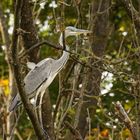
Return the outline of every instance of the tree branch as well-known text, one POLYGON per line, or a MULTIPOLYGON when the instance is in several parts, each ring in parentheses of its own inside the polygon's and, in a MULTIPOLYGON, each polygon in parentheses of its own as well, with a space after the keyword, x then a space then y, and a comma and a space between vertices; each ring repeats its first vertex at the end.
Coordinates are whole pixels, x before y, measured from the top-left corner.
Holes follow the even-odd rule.
MULTIPOLYGON (((2 40, 4 45, 4 49, 3 50, 5 54, 5 59, 8 65, 9 77, 9 86, 10 92, 9 90, 10 96, 8 96, 8 98, 7 103, 8 103, 6 107, 7 107, 7 112, 9 112, 8 107, 11 100, 12 97, 13 99, 14 94, 17 93, 17 90, 14 77, 12 72, 12 68, 10 64, 10 57, 9 52, 11 41, 8 31, 7 21, 6 21, 7 19, 5 18, 2 6, 2 2, 0 2, 0 28, 2 36, 2 40)), ((12 133, 12 130, 14 126, 14 117, 13 113, 8 113, 6 123, 7 127, 6 125, 7 129, 6 130, 7 132, 5 133, 10 134, 12 133)), ((8 138, 8 135, 7 136, 8 138)))
POLYGON ((73 127, 69 122, 65 121, 64 123, 66 127, 67 125, 67 129, 68 127, 69 129, 74 136, 75 136, 75 140, 83 140, 82 136, 80 135, 79 131, 74 128, 73 127))
POLYGON ((14 24, 14 28, 12 38, 12 43, 10 47, 11 51, 11 64, 13 69, 14 77, 15 75, 15 80, 17 85, 18 91, 20 91, 19 93, 24 106, 28 114, 34 128, 36 134, 38 138, 38 139, 45 140, 46 140, 46 138, 40 127, 40 125, 34 112, 32 105, 30 103, 26 93, 25 92, 23 88, 24 86, 21 76, 19 64, 17 56, 18 37, 17 30, 19 27, 20 16, 21 8, 22 1, 21 0, 17 0, 16 2, 15 9, 14 24))
POLYGON ((134 139, 135 140, 137 140, 136 131, 136 129, 134 125, 125 111, 123 107, 119 101, 115 104, 115 106, 118 112, 119 117, 121 120, 125 125, 131 132, 134 139))
POLYGON ((41 111, 42 109, 41 114, 42 118, 41 119, 43 120, 41 120, 43 124, 43 128, 46 132, 47 130, 47 132, 49 136, 50 140, 55 140, 54 124, 54 122, 52 116, 52 107, 50 97, 48 90, 49 89, 46 89, 44 94, 43 95, 42 99, 43 97, 42 104, 40 106, 42 107, 41 111))
POLYGON ((49 45, 49 46, 54 48, 57 49, 61 49, 62 51, 62 46, 58 45, 58 46, 53 44, 46 40, 45 40, 43 41, 42 41, 32 46, 20 55, 19 56, 20 59, 27 55, 28 53, 37 48, 43 45, 49 45))
MULTIPOLYGON (((109 9, 111 2, 111 0, 99 0, 97 1, 92 1, 91 6, 91 12, 90 25, 89 25, 91 29, 94 34, 90 41, 91 46, 93 53, 94 54, 92 58, 91 59, 90 58, 88 63, 90 67, 92 67, 89 71, 86 76, 88 77, 86 89, 88 91, 88 95, 91 96, 98 96, 100 92, 100 87, 102 70, 104 69, 103 65, 103 61, 102 58, 105 52, 106 44, 107 46, 107 41, 109 33, 109 9), (100 59, 95 59, 94 55, 97 56, 100 59)), ((88 123, 86 119, 88 114, 87 113, 87 108, 89 108, 89 110, 91 117, 94 117, 96 109, 97 103, 97 99, 84 97, 84 101, 87 101, 82 106, 78 123, 78 128, 83 138, 85 138, 86 135, 88 130, 88 123)))
MULTIPOLYGON (((33 18, 32 10, 31 10, 32 8, 30 2, 30 0, 24 0, 21 8, 21 17, 23 18, 21 18, 19 31, 22 31, 22 35, 21 33, 22 39, 22 45, 25 49, 26 50, 28 49, 35 44, 38 43, 39 39, 35 26, 33 18)), ((33 50, 28 53, 28 57, 29 61, 36 62, 38 62, 38 58, 39 54, 38 56, 39 51, 38 53, 39 48, 37 48, 33 50)))
POLYGON ((66 52, 70 52, 68 53, 78 56, 76 55, 81 55, 76 53, 75 53, 65 49, 65 48, 60 45, 56 45, 46 40, 42 41, 30 47, 29 49, 25 50, 26 51, 21 54, 19 54, 18 58, 19 56, 19 60, 20 59, 27 55, 28 55, 28 53, 32 51, 37 48, 38 48, 43 45, 48 45, 53 48, 60 50, 65 50, 66 52))
POLYGON ((140 27, 140 15, 138 11, 136 10, 132 4, 131 0, 122 0, 122 1, 125 6, 129 16, 132 18, 133 17, 134 22, 136 25, 136 26, 140 27))
POLYGON ((0 25, 1 23, 0 27, 2 36, 3 42, 6 46, 6 52, 10 46, 10 38, 8 32, 8 30, 6 29, 8 29, 6 25, 8 25, 6 23, 6 19, 5 19, 3 11, 1 6, 1 2, 0 5, 0 25))

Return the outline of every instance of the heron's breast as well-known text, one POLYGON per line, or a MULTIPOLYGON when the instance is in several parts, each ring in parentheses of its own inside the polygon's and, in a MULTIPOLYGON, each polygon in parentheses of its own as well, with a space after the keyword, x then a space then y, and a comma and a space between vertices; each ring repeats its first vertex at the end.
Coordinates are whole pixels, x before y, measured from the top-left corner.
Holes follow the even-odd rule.
POLYGON ((42 91, 46 90, 46 88, 48 88, 56 76, 57 74, 52 75, 52 73, 44 83, 42 87, 42 91))

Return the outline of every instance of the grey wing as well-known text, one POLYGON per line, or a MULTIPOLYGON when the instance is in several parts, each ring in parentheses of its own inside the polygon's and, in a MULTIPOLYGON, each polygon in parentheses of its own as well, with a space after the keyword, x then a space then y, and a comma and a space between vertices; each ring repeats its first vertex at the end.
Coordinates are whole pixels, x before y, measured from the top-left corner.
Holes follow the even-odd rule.
POLYGON ((36 66, 40 66, 46 62, 47 61, 52 60, 53 62, 53 59, 51 58, 47 58, 45 59, 44 59, 37 63, 36 66))
POLYGON ((38 65, 32 70, 28 73, 24 80, 25 86, 25 90, 27 94, 31 94, 32 93, 40 87, 45 80, 47 80, 50 74, 53 62, 54 62, 54 60, 50 58, 51 59, 46 59, 46 61, 45 61, 40 65, 38 65))

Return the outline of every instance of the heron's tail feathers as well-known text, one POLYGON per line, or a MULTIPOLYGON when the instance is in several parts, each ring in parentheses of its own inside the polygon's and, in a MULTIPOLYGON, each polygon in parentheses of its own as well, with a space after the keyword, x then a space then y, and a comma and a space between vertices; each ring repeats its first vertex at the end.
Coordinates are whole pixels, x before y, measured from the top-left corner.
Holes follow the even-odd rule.
POLYGON ((20 101, 18 93, 12 100, 10 106, 9 105, 9 110, 10 112, 14 110, 16 107, 20 105, 20 101))

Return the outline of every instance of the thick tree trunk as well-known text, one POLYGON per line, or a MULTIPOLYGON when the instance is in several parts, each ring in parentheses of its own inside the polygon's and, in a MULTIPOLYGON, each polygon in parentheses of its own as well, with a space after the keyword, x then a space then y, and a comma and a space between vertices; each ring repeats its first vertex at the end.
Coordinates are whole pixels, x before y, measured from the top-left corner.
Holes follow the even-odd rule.
MULTIPOLYGON (((21 30, 19 28, 19 32, 21 31, 22 39, 23 41, 22 42, 25 49, 28 49, 35 44, 38 43, 39 40, 37 32, 35 27, 33 18, 31 5, 29 0, 24 0, 22 4, 21 13, 21 19, 20 26, 21 30)), ((38 49, 33 49, 35 50, 30 51, 28 55, 29 59, 29 61, 36 62, 38 61, 38 49)))
MULTIPOLYGON (((22 34, 23 41, 23 45, 25 49, 29 49, 32 46, 38 42, 38 37, 33 20, 32 15, 31 7, 29 1, 30 0, 24 0, 23 3, 21 17, 22 17, 21 22, 21 26, 20 26, 23 31, 23 36, 22 34)), ((54 140, 54 132, 52 116, 51 110, 52 112, 51 104, 49 96, 49 91, 46 91, 46 92, 43 98, 42 113, 42 119, 44 126, 44 128, 43 128, 49 136, 51 140, 54 140)), ((29 53, 29 61, 37 62, 38 60, 38 49, 35 49, 29 53)))
MULTIPOLYGON (((33 43, 33 44, 37 43, 34 41, 38 41, 33 37, 33 34, 31 37, 27 35, 26 37, 25 33, 26 34, 28 30, 31 31, 28 29, 28 25, 30 26, 30 30, 32 26, 32 30, 35 34, 35 29, 33 25, 32 13, 30 12, 31 10, 29 6, 30 4, 28 0, 23 1, 21 0, 17 0, 15 4, 14 21, 14 27, 12 37, 12 42, 10 46, 10 54, 11 62, 10 64, 12 68, 12 71, 14 75, 16 83, 19 93, 20 96, 24 106, 27 112, 33 126, 35 133, 39 140, 40 139, 45 140, 47 139, 45 134, 43 132, 38 121, 37 117, 35 113, 32 105, 31 104, 23 87, 24 87, 24 83, 22 79, 23 79, 21 72, 21 69, 18 57, 18 51, 21 37, 19 33, 23 33, 21 34, 25 37, 21 38, 23 39, 24 47, 29 45, 33 43), (26 13, 24 13, 26 16, 24 18, 28 16, 25 14, 32 14, 28 17, 30 17, 27 21, 29 22, 25 29, 23 30, 20 29, 22 24, 22 17, 23 11, 26 13), (24 6, 26 7, 27 6, 26 12, 25 11, 24 6), (28 38, 26 41, 26 38, 27 36, 29 37, 29 41, 28 38), (27 27, 27 31, 26 29, 27 27)), ((31 34, 31 32, 30 32, 27 33, 31 34)))
POLYGON ((51 140, 55 140, 54 127, 53 119, 52 114, 52 107, 51 103, 48 89, 47 88, 43 97, 42 106, 41 104, 42 110, 42 116, 43 128, 47 133, 50 139, 51 140))
MULTIPOLYGON (((93 37, 91 41, 91 44, 92 50, 94 54, 95 55, 101 58, 104 54, 105 48, 106 47, 109 30, 109 13, 108 9, 110 5, 110 0, 96 0, 92 2, 91 21, 91 29, 93 32, 93 37)), ((87 77, 88 75, 87 87, 88 95, 93 96, 98 96, 100 93, 100 86, 102 70, 100 68, 102 67, 102 63, 101 61, 96 62, 96 61, 97 60, 93 58, 91 61, 91 66, 92 64, 93 69, 89 71, 87 77), (95 61, 96 63, 95 65, 95 61)), ((97 100, 93 98, 84 98, 84 100, 81 111, 77 128, 82 136, 84 138, 88 131, 88 124, 87 119, 88 115, 87 110, 89 110, 90 116, 90 117, 94 118, 94 116, 96 109, 97 104, 97 100)))

